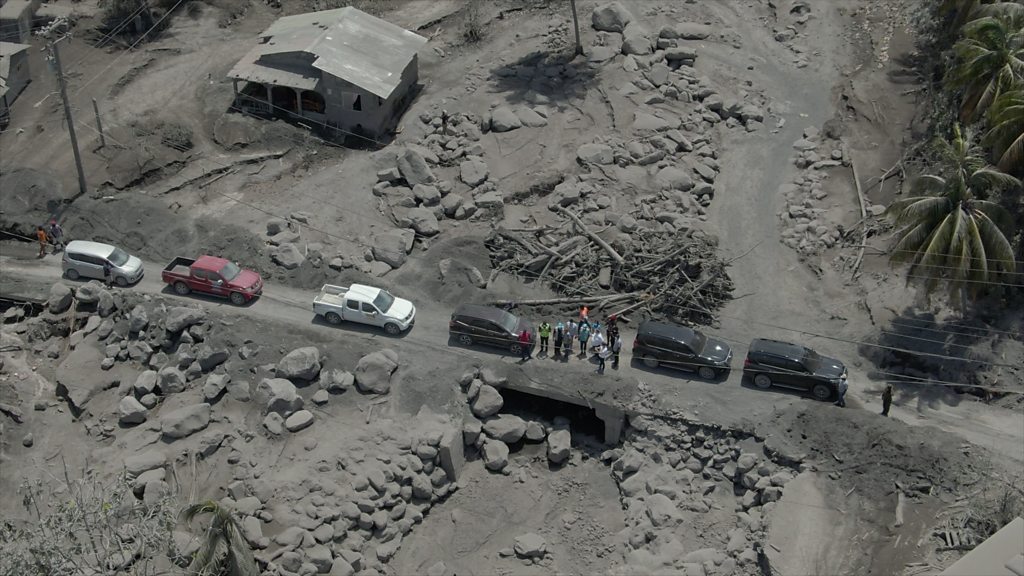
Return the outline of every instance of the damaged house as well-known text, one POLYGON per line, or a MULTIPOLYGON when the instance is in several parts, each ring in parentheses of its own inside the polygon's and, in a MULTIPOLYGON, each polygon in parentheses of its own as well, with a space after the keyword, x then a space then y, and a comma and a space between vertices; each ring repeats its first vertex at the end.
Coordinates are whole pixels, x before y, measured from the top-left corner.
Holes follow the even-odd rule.
POLYGON ((342 8, 279 18, 260 35, 259 42, 227 75, 234 82, 236 107, 247 113, 309 121, 311 127, 341 134, 349 133, 378 139, 394 128, 414 93, 418 77, 418 51, 427 41, 423 37, 351 7, 342 8))

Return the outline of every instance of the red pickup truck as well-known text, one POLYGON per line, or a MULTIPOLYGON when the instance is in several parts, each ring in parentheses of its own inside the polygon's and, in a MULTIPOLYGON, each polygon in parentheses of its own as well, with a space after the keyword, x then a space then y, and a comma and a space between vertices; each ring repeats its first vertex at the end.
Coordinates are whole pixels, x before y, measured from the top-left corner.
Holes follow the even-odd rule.
POLYGON ((193 291, 228 298, 234 305, 242 305, 251 301, 262 293, 263 281, 259 274, 253 271, 240 268, 237 264, 222 258, 204 255, 196 259, 177 257, 163 270, 161 275, 164 282, 172 286, 175 292, 180 295, 186 295, 193 291))

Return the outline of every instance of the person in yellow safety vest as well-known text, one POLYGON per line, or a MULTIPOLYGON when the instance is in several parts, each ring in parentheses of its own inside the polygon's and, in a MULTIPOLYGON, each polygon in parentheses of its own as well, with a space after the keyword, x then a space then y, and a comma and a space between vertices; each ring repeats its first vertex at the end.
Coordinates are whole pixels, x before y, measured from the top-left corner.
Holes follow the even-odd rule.
POLYGON ((549 338, 551 334, 551 325, 547 321, 543 321, 538 328, 538 333, 540 340, 540 346, 539 353, 547 353, 549 338))

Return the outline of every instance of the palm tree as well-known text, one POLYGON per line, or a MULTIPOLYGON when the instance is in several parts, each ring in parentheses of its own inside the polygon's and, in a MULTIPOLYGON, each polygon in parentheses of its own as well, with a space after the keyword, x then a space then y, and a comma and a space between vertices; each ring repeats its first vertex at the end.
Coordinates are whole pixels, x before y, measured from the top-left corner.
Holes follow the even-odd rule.
POLYGON ((938 12, 941 17, 948 20, 948 30, 955 32, 959 31, 961 27, 969 21, 980 17, 1005 15, 1011 17, 1024 14, 1024 6, 1014 1, 993 2, 992 0, 944 0, 938 7, 938 12))
POLYGON ((957 63, 949 72, 946 79, 952 86, 964 89, 964 94, 961 106, 961 121, 972 122, 985 112, 996 98, 1014 83, 1024 78, 1024 16, 1014 17, 1004 15, 983 17, 967 23, 963 29, 964 38, 953 45, 957 63))
POLYGON ((890 258, 893 263, 910 262, 909 277, 924 276, 926 289, 931 291, 940 280, 948 280, 953 297, 962 301, 965 294, 976 295, 989 283, 997 280, 1000 273, 1014 272, 1015 266, 1013 251, 1008 238, 1012 236, 1010 215, 999 204, 985 199, 988 191, 1008 186, 1021 186, 1018 180, 985 164, 981 149, 974 143, 970 131, 962 133, 959 126, 955 126, 952 142, 938 141, 935 146, 939 161, 940 173, 920 176, 913 185, 914 196, 894 201, 885 212, 900 227, 890 258))
POLYGON ((1002 94, 994 103, 990 111, 989 124, 990 128, 984 139, 984 143, 992 147, 997 165, 1001 170, 1018 174, 1024 173, 1024 83, 1018 83, 1014 88, 1002 94))
POLYGON ((248 544, 242 535, 241 528, 237 520, 230 510, 222 507, 215 501, 208 501, 192 505, 182 511, 182 518, 189 526, 195 518, 201 515, 211 515, 210 522, 202 533, 202 544, 189 565, 188 572, 189 576, 259 576, 260 572, 248 544))

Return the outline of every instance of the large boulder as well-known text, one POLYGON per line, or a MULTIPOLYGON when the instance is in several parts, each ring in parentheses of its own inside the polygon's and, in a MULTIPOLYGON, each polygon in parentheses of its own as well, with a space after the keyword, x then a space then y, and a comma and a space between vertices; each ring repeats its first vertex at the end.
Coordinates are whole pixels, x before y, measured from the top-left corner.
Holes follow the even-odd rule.
POLYGON ((407 148, 399 154, 397 164, 402 177, 406 180, 409 186, 413 187, 419 184, 430 184, 437 181, 422 153, 416 149, 407 148))
POLYGON ((666 166, 659 171, 655 176, 655 183, 663 190, 676 190, 687 191, 694 187, 693 180, 688 171, 674 166, 666 166))
POLYGON ((203 344, 196 350, 196 361, 198 361, 202 371, 207 372, 225 362, 230 356, 230 352, 225 348, 214 348, 207 344, 203 344))
POLYGON ((646 55, 653 53, 653 44, 650 32, 640 24, 636 22, 632 22, 625 27, 623 35, 622 53, 628 55, 646 55))
POLYGON ((401 231, 395 230, 390 231, 374 235, 371 249, 374 260, 385 263, 396 269, 403 265, 407 258, 406 241, 405 235, 401 231))
POLYGON ((134 396, 126 396, 119 402, 119 423, 127 425, 134 425, 142 423, 147 419, 148 411, 134 396))
POLYGON ((50 312, 54 314, 59 314, 68 310, 72 303, 73 297, 73 293, 70 287, 62 283, 58 282, 51 286, 49 297, 47 301, 47 307, 50 312))
POLYGON ((614 156, 612 148, 606 144, 596 143, 588 143, 580 146, 577 150, 577 158, 581 163, 606 165, 611 164, 614 160, 614 156))
POLYGON ((161 393, 165 395, 184 391, 187 384, 187 376, 180 370, 173 366, 168 366, 161 369, 158 375, 158 385, 161 393))
POLYGON ((480 418, 484 418, 495 414, 500 410, 503 405, 503 399, 499 392, 493 387, 485 384, 480 387, 480 389, 472 403, 471 408, 474 415, 480 418))
POLYGON ((136 478, 147 472, 161 468, 167 465, 167 455, 157 450, 148 450, 150 451, 130 456, 124 459, 124 469, 132 478, 136 478))
POLYGON ((281 244, 274 249, 271 254, 271 259, 280 266, 288 270, 292 270, 298 268, 305 260, 305 256, 301 250, 293 243, 287 242, 281 244))
POLYGON ((138 375, 133 387, 134 393, 140 398, 155 391, 158 384, 158 373, 153 370, 147 370, 138 375))
POLYGON ((88 345, 79 345, 58 365, 56 372, 57 387, 56 391, 59 396, 66 398, 72 410, 76 413, 82 411, 88 402, 102 391, 114 386, 116 382, 111 372, 100 369, 104 359, 104 354, 94 346, 88 345))
POLYGON ((512 444, 522 439, 526 432, 527 424, 525 420, 518 416, 507 414, 502 414, 486 420, 483 424, 483 431, 493 438, 501 441, 507 444, 512 444))
POLYGON ((561 429, 555 430, 548 434, 547 441, 547 456, 550 461, 555 464, 560 464, 564 462, 568 459, 570 454, 571 436, 569 430, 561 429))
POLYGON ((499 106, 492 111, 491 116, 491 129, 495 132, 505 132, 517 129, 522 127, 522 121, 510 107, 504 106, 499 106))
POLYGON ((448 283, 454 283, 458 285, 471 285, 480 288, 486 288, 487 280, 476 267, 451 258, 445 258, 440 260, 438 266, 442 281, 448 283))
POLYGON ((189 327, 203 323, 206 318, 206 312, 200 308, 180 307, 173 307, 168 309, 164 323, 164 327, 168 332, 177 333, 189 327))
POLYGON ((258 400, 265 403, 266 411, 280 414, 285 417, 302 408, 304 402, 302 397, 298 395, 296 388, 289 380, 281 378, 264 378, 256 388, 256 396, 258 400))
POLYGON ((211 406, 207 402, 183 407, 163 415, 161 419, 161 430, 164 437, 170 440, 184 438, 209 426, 211 414, 211 406))
POLYGON ((486 181, 489 175, 489 169, 487 164, 482 158, 476 157, 471 157, 460 164, 460 177, 463 182, 471 187, 475 187, 486 181))
POLYGON ((413 195, 418 202, 425 206, 433 206, 438 204, 441 199, 441 193, 437 187, 431 185, 417 184, 413 189, 413 195))
POLYGON ((439 223, 435 211, 425 207, 417 207, 409 209, 404 213, 404 217, 408 220, 408 224, 415 232, 424 236, 432 236, 438 234, 440 231, 439 223))
POLYGON ((672 39, 695 40, 703 40, 708 38, 712 33, 712 28, 708 25, 690 22, 680 23, 673 26, 666 26, 662 28, 659 34, 660 38, 672 39))
POLYGON ((546 552, 546 544, 545 539, 534 533, 529 533, 524 535, 516 537, 514 541, 514 551, 517 556, 521 558, 543 558, 546 552))
POLYGON ((625 28, 633 19, 632 15, 620 2, 616 1, 595 8, 592 13, 592 25, 596 30, 610 32, 622 32, 625 28))
POLYGON ((143 305, 139 304, 132 309, 129 315, 129 332, 135 334, 141 332, 147 327, 149 322, 147 310, 143 305))
POLYGON ((320 355, 319 349, 313 345, 296 349, 290 352, 279 361, 275 369, 275 377, 293 380, 310 381, 316 379, 321 370, 320 355))
POLYGON ((392 375, 398 366, 398 354, 392 350, 387 349, 368 354, 360 359, 354 372, 355 382, 360 391, 368 393, 385 394, 390 391, 390 383, 392 375))
POLYGON ((321 374, 320 383, 321 387, 329 393, 334 394, 342 394, 353 386, 355 382, 354 376, 351 372, 336 369, 321 374))
POLYGON ((499 471, 505 468, 508 464, 509 448, 505 443, 495 440, 487 440, 482 447, 482 456, 486 469, 494 471, 499 471))
POLYGON ((315 416, 308 410, 299 410, 287 418, 284 423, 285 428, 290 432, 297 432, 306 428, 312 425, 315 416))
POLYGON ((89 281, 91 282, 79 286, 75 292, 75 299, 82 304, 95 304, 99 302, 101 292, 105 291, 100 283, 96 281, 89 281))

